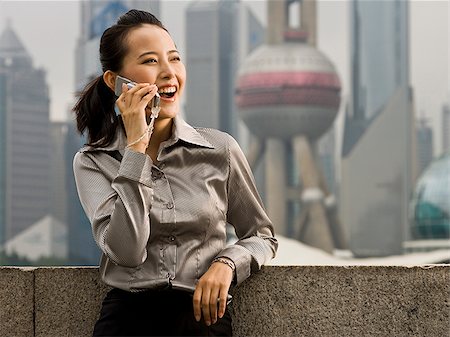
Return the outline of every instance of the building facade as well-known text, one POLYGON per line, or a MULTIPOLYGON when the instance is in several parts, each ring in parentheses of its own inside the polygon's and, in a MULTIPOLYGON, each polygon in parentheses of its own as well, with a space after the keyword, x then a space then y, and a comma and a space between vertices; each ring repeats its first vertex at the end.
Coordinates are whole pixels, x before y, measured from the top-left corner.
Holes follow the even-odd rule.
POLYGON ((49 147, 49 92, 46 80, 46 72, 42 69, 36 69, 30 56, 11 26, 7 26, 0 36, 0 245, 9 240, 49 213, 50 206, 49 193, 50 152, 49 147))
POLYGON ((233 100, 234 80, 237 68, 238 52, 238 37, 237 33, 238 15, 238 1, 221 1, 209 2, 195 1, 186 9, 186 67, 188 71, 186 90, 186 106, 185 111, 187 121, 193 125, 216 128, 236 136, 237 126, 237 118, 233 100))
POLYGON ((418 174, 421 174, 428 166, 432 162, 433 158, 433 130, 428 124, 426 119, 422 118, 417 121, 416 130, 417 159, 418 169, 418 174))
POLYGON ((264 27, 248 8, 238 0, 222 0, 218 1, 193 1, 186 10, 186 67, 188 71, 186 90, 186 98, 185 111, 186 119, 191 125, 216 128, 229 133, 239 140, 246 137, 240 124, 234 99, 236 78, 239 65, 248 54, 264 42, 264 27))
POLYGON ((445 153, 450 153, 450 105, 444 105, 442 109, 442 152, 445 153))
POLYGON ((413 162, 414 119, 413 115, 412 92, 409 85, 409 59, 408 52, 409 30, 409 4, 405 1, 370 1, 354 0, 351 4, 351 86, 352 90, 349 108, 346 115, 342 153, 340 200, 340 215, 349 237, 349 246, 356 256, 378 256, 402 253, 402 244, 408 232, 408 223, 407 210, 413 184, 412 178, 413 162))

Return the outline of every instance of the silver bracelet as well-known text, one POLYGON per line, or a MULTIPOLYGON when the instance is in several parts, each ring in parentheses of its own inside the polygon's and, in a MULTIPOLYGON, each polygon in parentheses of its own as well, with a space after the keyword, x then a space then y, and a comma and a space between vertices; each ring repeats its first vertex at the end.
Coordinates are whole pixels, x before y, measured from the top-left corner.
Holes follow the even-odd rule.
POLYGON ((234 262, 227 258, 222 257, 218 257, 214 259, 211 264, 217 262, 219 262, 228 265, 232 270, 234 274, 235 271, 235 267, 236 269, 234 262))
MULTIPOLYGON (((126 148, 128 148, 138 143, 147 135, 149 135, 149 139, 150 138, 153 131, 154 123, 159 114, 160 108, 159 106, 155 107, 152 107, 151 111, 152 113, 150 117, 150 122, 147 127, 146 131, 136 140, 126 146, 126 148)), ((158 95, 157 95, 158 97, 160 96, 158 95)))
POLYGON ((150 131, 150 127, 148 126, 146 130, 138 139, 134 141, 129 144, 127 144, 126 148, 128 148, 138 143, 143 139, 144 139, 145 136, 148 135, 149 131, 150 131))

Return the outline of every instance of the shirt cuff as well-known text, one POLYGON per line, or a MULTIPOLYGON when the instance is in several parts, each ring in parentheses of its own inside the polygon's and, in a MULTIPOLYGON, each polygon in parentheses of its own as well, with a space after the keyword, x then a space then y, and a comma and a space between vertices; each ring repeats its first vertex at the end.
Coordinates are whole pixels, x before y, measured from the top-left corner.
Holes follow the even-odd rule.
POLYGON ((248 278, 252 272, 250 267, 251 263, 251 255, 249 251, 245 248, 241 246, 237 245, 231 245, 222 250, 220 254, 215 257, 224 257, 230 259, 234 263, 236 268, 235 271, 236 281, 236 285, 238 285, 248 278))
POLYGON ((118 174, 123 177, 132 180, 139 182, 149 187, 152 187, 151 170, 153 163, 149 155, 134 151, 130 148, 126 148, 121 163, 118 174))

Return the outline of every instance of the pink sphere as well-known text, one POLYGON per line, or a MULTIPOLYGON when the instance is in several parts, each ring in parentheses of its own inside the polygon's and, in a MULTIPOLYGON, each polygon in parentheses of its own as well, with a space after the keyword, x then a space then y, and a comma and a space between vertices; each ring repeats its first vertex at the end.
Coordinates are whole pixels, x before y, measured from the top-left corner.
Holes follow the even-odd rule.
POLYGON ((242 118, 252 133, 261 138, 270 138, 289 139, 296 135, 305 135, 311 139, 317 139, 331 126, 339 109, 341 87, 339 78, 333 66, 326 56, 312 46, 301 43, 286 43, 278 45, 264 45, 253 52, 245 61, 240 71, 237 83, 236 96, 236 102, 242 118))

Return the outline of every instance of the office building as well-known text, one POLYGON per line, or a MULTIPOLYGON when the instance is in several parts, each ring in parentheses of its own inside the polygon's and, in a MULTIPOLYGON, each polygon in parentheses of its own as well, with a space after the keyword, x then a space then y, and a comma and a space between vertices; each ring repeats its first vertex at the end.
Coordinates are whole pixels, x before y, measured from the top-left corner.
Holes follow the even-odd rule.
POLYGON ((418 169, 418 173, 421 174, 428 166, 432 162, 433 156, 433 131, 429 125, 426 119, 422 118, 417 121, 416 130, 417 159, 418 169))
POLYGON ((238 67, 247 55, 264 42, 264 29, 260 22, 244 4, 236 0, 221 0, 217 1, 193 1, 186 10, 186 67, 188 71, 186 90, 186 100, 185 111, 186 119, 191 125, 216 128, 229 133, 238 139, 245 137, 241 134, 234 97, 236 79, 238 67))
POLYGON ((49 92, 46 80, 46 72, 42 69, 34 68, 32 59, 10 24, 0 35, 0 245, 12 238, 49 213, 50 206, 49 191, 50 154, 49 149, 49 92))
POLYGON ((442 152, 445 153, 450 153, 450 105, 446 104, 445 104, 442 109, 442 152))
POLYGON ((238 44, 238 1, 233 0, 229 1, 222 0, 213 2, 195 1, 189 5, 186 11, 186 66, 189 71, 186 86, 186 120, 193 125, 216 128, 236 136, 237 122, 233 99, 234 80, 237 68, 238 44))
POLYGON ((67 167, 65 151, 66 150, 67 126, 67 122, 53 121, 50 125, 50 139, 51 137, 50 150, 51 155, 50 158, 50 213, 53 218, 60 222, 61 224, 66 225, 68 220, 67 215, 67 191, 66 187, 67 167))
POLYGON ((413 157, 414 123, 412 97, 412 91, 409 86, 409 21, 408 2, 399 0, 391 1, 353 0, 351 4, 351 53, 352 89, 350 102, 345 121, 342 155, 340 195, 340 212, 342 221, 349 236, 350 248, 356 256, 376 256, 402 253, 402 243, 408 231, 407 208, 413 185, 412 172, 414 164, 413 157))

